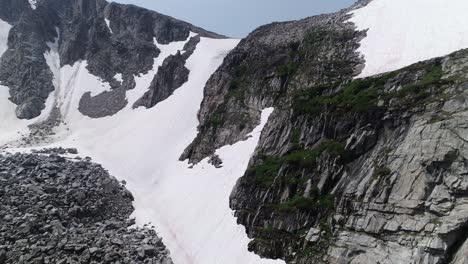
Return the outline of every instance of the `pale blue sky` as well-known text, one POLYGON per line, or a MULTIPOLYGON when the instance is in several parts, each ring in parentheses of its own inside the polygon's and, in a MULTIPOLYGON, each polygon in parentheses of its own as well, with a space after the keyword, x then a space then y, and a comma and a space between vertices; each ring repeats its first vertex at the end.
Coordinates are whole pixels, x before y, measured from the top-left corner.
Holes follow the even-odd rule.
POLYGON ((356 0, 116 0, 116 2, 127 3, 133 4, 155 10, 159 12, 191 23, 211 31, 233 37, 243 37, 256 28, 261 25, 277 21, 284 21, 297 19, 319 14, 333 12, 350 5, 356 0))

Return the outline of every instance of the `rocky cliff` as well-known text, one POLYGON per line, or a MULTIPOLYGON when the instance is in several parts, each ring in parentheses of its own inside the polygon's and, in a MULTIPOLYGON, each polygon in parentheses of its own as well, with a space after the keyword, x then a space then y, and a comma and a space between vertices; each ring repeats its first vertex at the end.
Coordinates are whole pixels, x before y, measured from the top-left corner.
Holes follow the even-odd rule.
MULTIPOLYGON (((304 20, 263 26, 244 39, 207 83, 204 100, 199 113, 199 134, 181 158, 197 162, 213 153, 217 148, 244 139, 258 122, 260 110, 270 106, 276 108, 262 133, 261 139, 246 173, 239 181, 231 196, 231 206, 253 240, 249 249, 265 257, 283 259, 290 263, 450 263, 463 263, 466 251, 468 218, 465 137, 464 124, 467 51, 460 51, 448 56, 419 63, 397 71, 363 79, 353 79, 362 69, 365 62, 357 52, 359 41, 367 34, 356 30, 353 24, 347 22, 349 9, 335 14, 309 18, 304 20)), ((351 8, 366 5, 369 1, 361 1, 351 8)))

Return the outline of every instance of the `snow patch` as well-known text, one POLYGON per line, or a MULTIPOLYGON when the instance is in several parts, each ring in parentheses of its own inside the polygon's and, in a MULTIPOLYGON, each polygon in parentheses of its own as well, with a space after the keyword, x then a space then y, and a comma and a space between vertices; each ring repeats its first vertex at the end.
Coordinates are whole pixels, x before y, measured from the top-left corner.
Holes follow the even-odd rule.
POLYGON ((37 0, 29 0, 29 3, 32 9, 35 10, 37 7, 37 0))
POLYGON ((11 141, 11 139, 19 137, 23 134, 25 134, 28 132, 27 128, 28 122, 17 118, 15 113, 16 105, 12 103, 9 99, 10 96, 8 87, 2 86, 0 84, 0 132, 0 146, 11 141))
POLYGON ((353 17, 349 20, 356 25, 358 30, 367 30, 367 36, 361 42, 361 46, 358 50, 364 57, 366 64, 364 70, 358 77, 364 77, 399 69, 417 62, 448 54, 468 47, 468 17, 465 12, 468 8, 468 0, 453 0, 449 1, 443 0, 374 0, 365 7, 352 11, 353 17))
POLYGON ((0 20, 0 57, 2 56, 4 52, 8 49, 8 38, 9 32, 11 28, 11 25, 10 25, 6 22, 2 20, 0 20))
POLYGON ((115 75, 114 78, 116 80, 121 83, 123 82, 123 78, 121 73, 119 73, 115 75))
POLYGON ((113 32, 110 26, 110 20, 106 18, 105 17, 105 22, 111 34, 113 34, 113 32))

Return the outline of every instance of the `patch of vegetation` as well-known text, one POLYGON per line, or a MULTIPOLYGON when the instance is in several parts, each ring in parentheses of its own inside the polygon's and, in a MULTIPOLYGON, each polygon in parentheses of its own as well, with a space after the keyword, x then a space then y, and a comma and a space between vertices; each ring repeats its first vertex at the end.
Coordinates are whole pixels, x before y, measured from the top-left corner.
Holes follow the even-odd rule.
POLYGON ((303 177, 304 176, 300 173, 299 172, 295 173, 290 173, 284 176, 279 178, 278 184, 279 184, 283 186, 292 186, 290 187, 301 185, 299 184, 304 184, 307 179, 303 177))
POLYGON ((212 115, 208 121, 208 126, 215 128, 215 129, 221 126, 223 122, 222 117, 220 114, 216 113, 212 115))
POLYGON ((283 157, 282 160, 285 163, 294 166, 306 168, 314 168, 316 164, 316 160, 319 156, 320 155, 319 151, 315 149, 314 150, 300 149, 302 150, 297 150, 283 157))
POLYGON ((344 154, 345 148, 344 144, 334 140, 327 140, 322 143, 321 143, 317 149, 320 153, 321 154, 325 152, 328 153, 333 156, 336 157, 342 156, 344 154))
POLYGON ((430 67, 425 69, 425 73, 420 82, 417 83, 417 85, 422 86, 427 86, 435 84, 444 84, 447 82, 442 79, 443 75, 444 77, 444 72, 441 64, 434 64, 436 65, 431 65, 430 67))
POLYGON ((442 224, 442 221, 438 218, 434 218, 430 220, 430 223, 435 225, 438 226, 442 224))
POLYGON ((321 230, 320 239, 317 243, 305 243, 303 249, 299 252, 298 253, 303 256, 310 257, 314 257, 321 256, 332 244, 333 246, 333 235, 331 231, 330 227, 327 221, 327 217, 323 217, 325 218, 322 218, 319 224, 319 229, 321 230))
POLYGON ((245 97, 245 90, 243 89, 235 88, 237 89, 233 89, 229 90, 227 94, 226 95, 227 99, 233 98, 239 101, 242 101, 245 97))
POLYGON ((282 160, 285 163, 290 165, 295 166, 306 168, 314 168, 316 165, 316 161, 321 154, 325 152, 335 157, 341 156, 344 152, 344 145, 336 141, 332 140, 327 140, 322 143, 316 148, 310 150, 308 149, 300 149, 293 152, 283 157, 282 160))
POLYGON ((276 205, 276 207, 279 211, 286 212, 290 212, 299 210, 300 211, 309 211, 319 209, 334 209, 334 198, 330 195, 324 195, 317 199, 312 198, 308 198, 301 196, 297 195, 292 198, 286 202, 281 204, 276 205))
POLYGON ((332 87, 323 86, 314 88, 308 91, 302 91, 295 95, 293 102, 293 109, 297 114, 316 115, 324 111, 332 112, 337 114, 348 111, 359 112, 357 113, 368 112, 377 109, 377 104, 379 96, 377 86, 381 83, 380 79, 356 79, 345 85, 341 92, 331 96, 323 96, 321 95, 323 91, 332 87))
POLYGON ((286 77, 295 74, 299 67, 299 65, 297 62, 293 61, 288 61, 286 64, 282 65, 277 68, 276 72, 279 77, 286 77))
POLYGON ((442 67, 439 63, 428 64, 417 64, 401 70, 377 76, 361 79, 355 79, 346 84, 333 84, 314 87, 296 92, 293 99, 293 109, 296 114, 315 116, 325 111, 334 114, 341 114, 346 112, 365 113, 371 112, 378 109, 378 104, 379 100, 389 101, 393 98, 397 98, 405 107, 411 107, 418 104, 427 103, 427 99, 438 96, 433 91, 434 86, 440 86, 450 83, 454 81, 442 79, 444 73, 442 67), (413 84, 405 86, 397 92, 384 93, 384 85, 391 79, 395 77, 400 73, 406 71, 418 71, 424 70, 424 74, 419 81, 413 84), (327 95, 326 92, 330 92, 339 87, 342 85, 341 91, 331 95, 327 95))
POLYGON ((366 112, 372 109, 376 108, 378 96, 377 90, 374 86, 373 82, 367 78, 363 80, 354 80, 347 84, 341 93, 333 97, 327 98, 324 99, 324 102, 331 107, 336 110, 350 110, 356 112, 366 112))
POLYGON ((268 226, 263 228, 259 228, 255 231, 257 231, 257 235, 262 238, 272 238, 276 237, 280 238, 284 236, 286 232, 282 230, 278 229, 275 228, 271 226, 268 226))
POLYGON ((291 134, 291 140, 290 140, 293 145, 295 149, 300 148, 300 143, 301 131, 298 129, 293 129, 292 133, 291 134))
POLYGON ((235 68, 233 74, 233 78, 231 81, 228 91, 227 96, 226 94, 227 99, 233 98, 239 101, 242 101, 245 97, 245 93, 247 88, 247 84, 245 80, 245 76, 247 73, 248 69, 246 65, 241 64, 235 68))
MULTIPOLYGON (((268 188, 273 183, 275 178, 278 174, 279 169, 284 165, 288 165, 302 168, 313 169, 316 165, 316 161, 323 153, 327 153, 334 157, 340 157, 344 152, 344 145, 334 140, 327 140, 320 144, 317 148, 311 149, 298 149, 282 157, 277 157, 267 156, 263 157, 263 161, 260 165, 254 166, 248 169, 247 174, 249 176, 253 176, 255 183, 268 188)), ((298 182, 297 175, 290 175, 295 179, 291 179, 291 183, 298 182)), ((288 179, 285 179, 281 182, 288 182, 288 179)))
POLYGON ((235 68, 234 71, 234 77, 239 78, 243 77, 247 74, 248 68, 245 64, 241 64, 235 68))
POLYGON ((276 75, 282 78, 284 78, 292 76, 296 73, 299 68, 300 64, 300 60, 304 57, 300 55, 302 51, 300 49, 300 43, 296 42, 294 42, 289 45, 289 52, 287 60, 285 64, 281 65, 276 68, 276 75))
POLYGON ((324 195, 319 198, 319 202, 318 203, 320 208, 333 209, 334 209, 335 206, 334 201, 334 197, 331 195, 324 195))
POLYGON ((444 111, 440 111, 440 112, 433 115, 432 115, 430 120, 428 120, 428 124, 432 124, 445 121, 451 119, 453 115, 451 113, 444 111))
POLYGON ((260 185, 264 187, 269 187, 273 183, 274 179, 277 175, 282 163, 280 159, 274 157, 268 156, 264 158, 262 164, 252 167, 247 171, 247 175, 253 176, 255 183, 260 185))
POLYGON ((453 80, 448 80, 442 79, 444 73, 441 64, 435 63, 437 64, 425 65, 422 66, 418 64, 409 67, 409 69, 416 70, 424 70, 424 74, 421 79, 421 80, 413 84, 405 86, 401 89, 399 91, 385 94, 384 97, 387 100, 394 98, 398 98, 405 107, 410 107, 427 104, 431 102, 430 98, 439 98, 440 94, 440 87, 447 84, 453 83, 453 80), (438 88, 435 91, 434 88, 438 88))
POLYGON ((391 174, 391 170, 389 168, 382 166, 375 166, 374 168, 373 177, 379 179, 377 178, 385 177, 389 176, 391 174))

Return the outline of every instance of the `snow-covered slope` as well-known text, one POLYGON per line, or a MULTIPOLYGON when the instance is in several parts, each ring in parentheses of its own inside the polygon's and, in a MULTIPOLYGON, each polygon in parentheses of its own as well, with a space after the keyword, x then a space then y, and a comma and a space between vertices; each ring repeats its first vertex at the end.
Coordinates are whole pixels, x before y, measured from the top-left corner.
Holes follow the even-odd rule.
MULTIPOLYGON (((179 89, 172 97, 151 109, 131 109, 133 102, 143 95, 156 71, 152 71, 136 79, 137 87, 128 94, 129 106, 115 116, 98 119, 91 119, 82 115, 77 110, 80 96, 91 87, 99 88, 101 84, 99 80, 88 73, 83 62, 61 69, 57 76, 59 80, 59 100, 67 125, 58 130, 61 137, 55 145, 73 147, 77 147, 82 155, 88 155, 108 169, 115 176, 128 182, 128 187, 136 197, 135 205, 136 209, 135 215, 139 224, 152 223, 161 234, 176 263, 263 263, 259 257, 247 251, 248 240, 242 227, 238 225, 229 208, 228 197, 236 181, 245 171, 249 158, 255 147, 261 130, 271 111, 265 111, 263 121, 249 140, 220 150, 220 154, 225 160, 225 166, 221 169, 216 169, 205 161, 190 170, 187 162, 179 162, 178 158, 184 149, 196 135, 198 122, 196 116, 203 94, 204 85, 211 74, 221 63, 225 54, 237 44, 237 40, 212 40, 203 38, 197 49, 186 65, 191 71, 189 82, 179 89)), ((158 45, 164 53, 155 61, 155 67, 162 63, 162 59, 181 50, 185 43, 173 43, 166 46, 158 45)), ((274 263, 274 261, 264 261, 264 263, 274 263)))
MULTIPOLYGON (((175 263, 187 264, 250 263, 282 263, 281 261, 265 260, 247 250, 249 241, 242 226, 238 225, 229 206, 229 196, 238 178, 244 173, 251 155, 259 139, 260 133, 273 109, 265 109, 262 116, 262 122, 252 133, 252 138, 221 149, 217 152, 224 161, 224 168, 216 169, 205 160, 193 168, 189 168, 190 164, 178 160, 185 147, 193 140, 197 133, 197 115, 203 96, 203 91, 206 81, 222 62, 224 57, 237 44, 239 40, 219 40, 202 38, 196 49, 185 65, 190 71, 189 81, 180 88, 167 100, 150 109, 141 108, 133 109, 132 104, 146 92, 159 67, 168 56, 182 50, 187 41, 175 42, 165 45, 155 42, 161 50, 161 54, 154 61, 153 69, 144 75, 136 76, 136 87, 127 93, 128 106, 115 115, 103 118, 93 119, 83 115, 78 111, 79 101, 84 93, 89 92, 95 95, 110 89, 109 85, 87 71, 87 61, 80 61, 71 66, 60 67, 56 44, 49 44, 51 50, 45 53, 46 60, 54 75, 55 92, 51 95, 51 99, 60 110, 64 123, 55 130, 56 134, 44 146, 76 147, 82 156, 89 156, 109 170, 111 174, 128 183, 127 187, 135 196, 135 216, 138 224, 151 223, 161 235, 170 250, 175 263)), ((7 105, 9 110, 4 113, 11 120, 10 127, 27 130, 26 126, 34 121, 20 121, 14 115, 14 108, 5 104, 6 98, 1 105, 7 105)), ((13 134, 8 139, 18 139, 22 134, 13 134)))
POLYGON ((398 69, 423 60, 444 55, 468 47, 468 19, 466 13, 468 9, 468 1, 464 0, 373 0, 366 6, 352 12, 353 16, 350 21, 356 24, 358 30, 367 30, 367 37, 362 40, 359 50, 363 55, 366 62, 365 68, 359 77, 364 77, 398 69))

